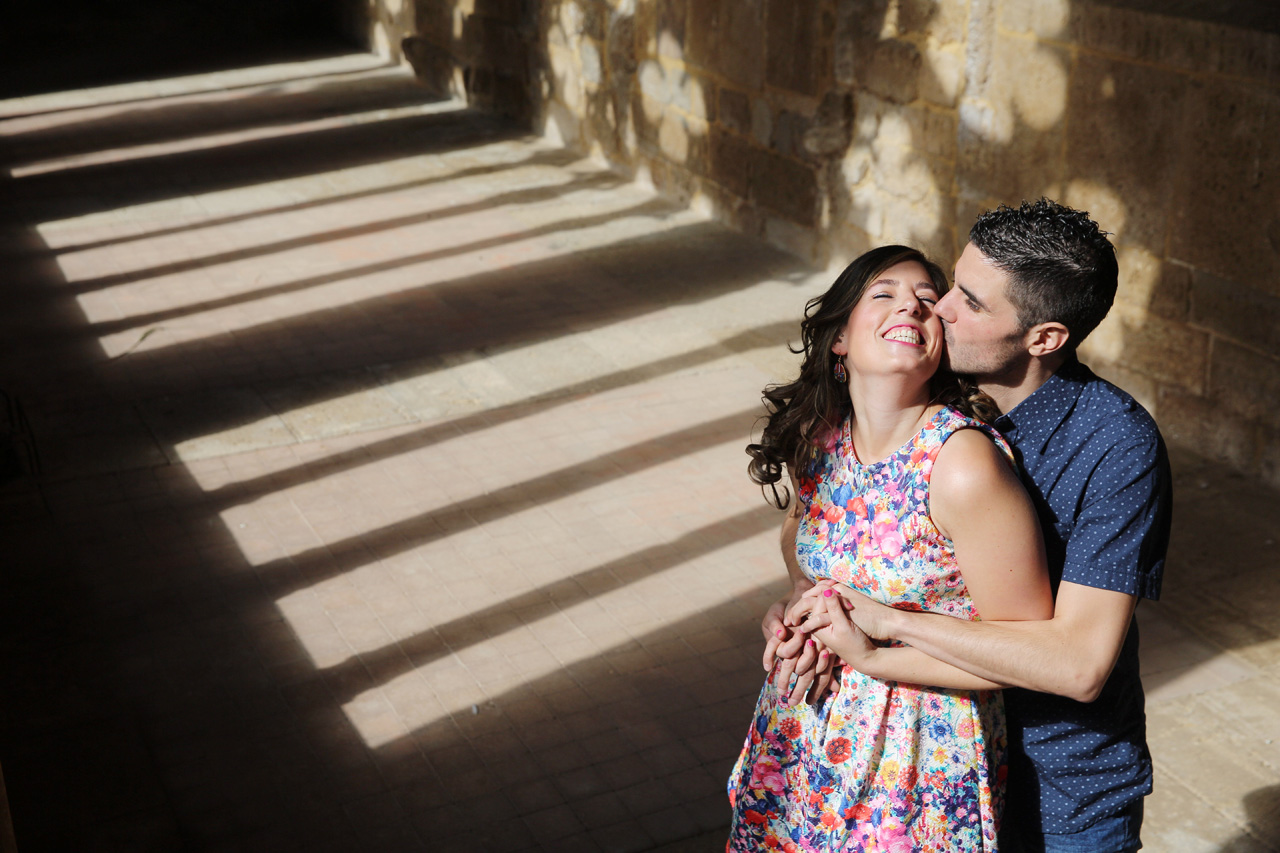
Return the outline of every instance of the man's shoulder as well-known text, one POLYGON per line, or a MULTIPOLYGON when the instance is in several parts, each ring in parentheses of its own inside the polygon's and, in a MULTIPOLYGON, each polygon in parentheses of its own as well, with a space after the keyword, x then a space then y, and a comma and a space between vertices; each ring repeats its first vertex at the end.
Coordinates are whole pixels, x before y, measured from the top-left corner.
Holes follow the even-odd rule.
POLYGON ((1077 375, 1080 386, 1079 396, 1067 419, 1069 424, 1082 442, 1104 442, 1111 445, 1148 447, 1154 450, 1163 446, 1163 441, 1157 424, 1148 411, 1130 393, 1097 375, 1081 364, 1077 375))

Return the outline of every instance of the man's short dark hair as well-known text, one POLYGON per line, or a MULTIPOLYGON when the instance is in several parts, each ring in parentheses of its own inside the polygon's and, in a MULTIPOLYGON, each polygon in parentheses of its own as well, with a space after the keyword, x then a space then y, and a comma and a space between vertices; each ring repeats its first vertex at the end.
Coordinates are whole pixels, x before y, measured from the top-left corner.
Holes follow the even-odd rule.
POLYGON ((1015 307, 1024 331, 1039 323, 1053 321, 1063 324, 1070 331, 1067 347, 1074 348, 1104 319, 1114 300, 1118 278, 1118 267, 1114 249, 1107 236, 1087 214, 1043 198, 1033 203, 1024 201, 1017 209, 1003 205, 978 217, 969 234, 970 242, 1010 277, 1008 297, 1015 307))

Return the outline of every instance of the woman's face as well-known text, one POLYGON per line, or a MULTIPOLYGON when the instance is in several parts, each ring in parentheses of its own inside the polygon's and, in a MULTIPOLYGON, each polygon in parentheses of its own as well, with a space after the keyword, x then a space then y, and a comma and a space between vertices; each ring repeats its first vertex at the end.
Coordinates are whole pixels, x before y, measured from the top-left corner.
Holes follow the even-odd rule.
POLYGON ((899 373, 920 374, 926 381, 937 369, 942 355, 943 341, 941 322, 933 309, 940 297, 924 267, 915 261, 904 261, 889 268, 872 280, 851 313, 832 350, 837 355, 844 356, 849 373, 866 376, 899 373))

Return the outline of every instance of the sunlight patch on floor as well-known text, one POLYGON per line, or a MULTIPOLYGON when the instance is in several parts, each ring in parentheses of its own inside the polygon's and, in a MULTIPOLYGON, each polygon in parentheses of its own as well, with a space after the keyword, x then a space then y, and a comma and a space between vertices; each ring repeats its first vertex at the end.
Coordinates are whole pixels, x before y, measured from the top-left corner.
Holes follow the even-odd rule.
POLYGON ((217 92, 229 88, 240 87, 280 85, 299 78, 372 71, 387 65, 386 59, 362 52, 317 59, 263 65, 176 77, 41 94, 0 100, 0 118, 58 111, 83 109, 162 97, 177 97, 199 93, 217 92))
POLYGON ((41 161, 9 168, 10 178, 17 180, 31 176, 106 164, 114 164, 197 151, 205 151, 225 146, 284 138, 297 135, 417 116, 445 113, 465 109, 465 105, 454 100, 432 103, 380 109, 359 113, 351 113, 276 126, 259 127, 155 143, 102 150, 41 161))

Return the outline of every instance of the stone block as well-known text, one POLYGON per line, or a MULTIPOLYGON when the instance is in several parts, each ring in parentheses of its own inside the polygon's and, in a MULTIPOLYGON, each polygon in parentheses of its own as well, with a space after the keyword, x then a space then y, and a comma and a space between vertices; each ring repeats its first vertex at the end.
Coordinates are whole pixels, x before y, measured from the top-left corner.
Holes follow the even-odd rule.
POLYGON ((1209 383, 1209 395, 1228 411, 1261 424, 1273 431, 1280 428, 1280 358, 1220 340, 1214 343, 1209 383))
POLYGON ((722 8, 728 0, 693 0, 687 7, 686 27, 684 41, 685 51, 684 60, 693 64, 707 66, 712 63, 719 32, 722 8))
POLYGON ((861 55, 857 64, 857 81, 870 92, 890 101, 908 104, 918 96, 922 59, 918 48, 912 43, 894 39, 876 42, 870 52, 861 55))
POLYGON ((1074 3, 1071 31, 1074 40, 1087 49, 1130 57, 1137 60, 1178 70, 1199 73, 1220 73, 1251 78, 1259 82, 1274 79, 1276 54, 1280 34, 1238 28, 1171 15, 1151 14, 1100 3, 1074 3))
POLYGON ((1168 442, 1188 449, 1213 460, 1225 462, 1240 470, 1254 469, 1258 444, 1257 430, 1252 422, 1224 414, 1217 404, 1206 398, 1166 388, 1161 394, 1154 414, 1164 436, 1168 442))
POLYGON ((958 43, 965 40, 968 17, 966 4, 949 0, 898 0, 898 32, 902 35, 917 35, 927 39, 931 38, 940 44, 958 43))
POLYGON ((412 36, 402 40, 402 52, 412 67, 415 75, 432 94, 445 95, 455 94, 450 89, 455 64, 447 50, 443 49, 436 43, 423 36, 412 36))
POLYGON ((757 97, 752 99, 751 108, 751 134, 755 141, 762 147, 768 147, 772 144, 773 130, 773 110, 767 99, 757 97))
POLYGON ((602 43, 607 36, 609 20, 612 15, 611 5, 605 0, 579 0, 582 10, 582 19, 581 34, 602 43))
POLYGON ((1177 202, 1169 216, 1168 255, 1178 260, 1280 296, 1280 158, 1280 147, 1274 143, 1280 131, 1280 90, 1228 80, 1211 79, 1189 83, 1182 124, 1176 131, 1183 144, 1170 177, 1177 202))
POLYGON ((1071 0, 1040 0, 1030 3, 1025 0, 1000 0, 997 19, 1000 26, 1012 32, 1029 33, 1044 39, 1066 40, 1071 34, 1070 24, 1072 9, 1071 0))
POLYGON ((443 0, 421 0, 414 5, 414 19, 415 35, 424 37, 437 44, 447 44, 452 36, 452 7, 443 0))
MULTIPOLYGON (((1161 275, 1161 263, 1159 258, 1141 246, 1120 242, 1116 246, 1119 270, 1118 283, 1115 301, 1141 313, 1148 313, 1153 291, 1159 286, 1161 275)), ((1065 203, 1077 209, 1086 211, 1104 230, 1108 229, 1106 212, 1095 207, 1082 203, 1073 190, 1074 184, 1068 187, 1065 203)))
POLYGON ((801 225, 810 226, 817 224, 819 195, 817 171, 800 163, 773 153, 757 149, 753 151, 751 177, 751 199, 764 208, 801 225))
POLYGON ((927 46, 923 52, 919 88, 919 96, 928 102, 947 108, 955 108, 965 82, 965 62, 962 48, 953 45, 943 48, 927 46))
POLYGON ((723 32, 717 43, 717 56, 716 69, 729 80, 740 84, 752 90, 759 90, 763 87, 765 60, 764 51, 763 0, 728 0, 723 7, 725 11, 723 32))
POLYGON ((607 57, 609 72, 616 77, 626 77, 632 75, 638 66, 635 19, 633 15, 616 14, 610 20, 605 42, 605 53, 607 57))
POLYGON ((968 195, 1013 203, 1046 195, 1058 197, 1065 172, 1061 135, 1066 105, 1066 69, 1070 61, 1066 51, 1055 46, 1037 45, 1028 52, 1029 39, 997 38, 992 76, 981 99, 962 98, 959 110, 957 173, 960 189, 968 195))
POLYGON ((767 242, 811 263, 818 263, 821 243, 818 233, 814 228, 800 226, 788 220, 772 216, 765 216, 763 236, 767 242))
POLYGON ((837 268, 842 268, 854 259, 874 247, 881 244, 875 239, 860 228, 846 221, 840 221, 834 228, 830 236, 830 265, 837 268))
POLYGON ((1238 343, 1263 352, 1280 353, 1280 298, 1237 282, 1221 278, 1197 268, 1192 274, 1191 320, 1196 326, 1209 330, 1238 343))
POLYGON ((1148 309, 1151 313, 1164 318, 1177 321, 1187 321, 1190 316, 1192 277, 1192 270, 1184 265, 1166 261, 1161 264, 1160 275, 1156 286, 1151 293, 1148 309))
POLYGON ((1128 242, 1136 242, 1157 252, 1163 249, 1173 184, 1168 178, 1178 166, 1183 109, 1188 79, 1162 69, 1085 54, 1079 57, 1071 80, 1066 125, 1066 168, 1073 181, 1082 179, 1106 187, 1122 206, 1123 220, 1106 225, 1128 242))
POLYGON ((788 110, 779 110, 773 119, 770 146, 774 151, 785 156, 800 159, 805 157, 803 139, 811 125, 810 118, 788 110))
POLYGON ((1091 354, 1134 371, 1154 378, 1164 385, 1177 387, 1197 395, 1204 395, 1208 368, 1210 337, 1207 333, 1161 319, 1124 303, 1117 303, 1103 322, 1085 341, 1091 354))
POLYGON ((746 140, 736 134, 712 127, 710 134, 710 154, 709 177, 734 195, 745 200, 750 195, 750 182, 753 148, 746 140))
POLYGON ((654 10, 654 24, 657 37, 657 48, 659 52, 674 58, 683 59, 685 55, 686 33, 686 22, 690 0, 657 0, 655 2, 642 5, 652 6, 654 10))
POLYGON ((836 84, 846 88, 851 88, 857 85, 860 65, 879 39, 886 34, 885 27, 889 14, 890 0, 837 0, 835 14, 833 65, 836 84))
POLYGON ((952 209, 940 194, 935 194, 921 200, 913 202, 890 190, 881 192, 882 219, 883 223, 881 238, 885 243, 896 243, 916 247, 933 259, 946 253, 953 239, 954 224, 948 216, 952 209))
POLYGON ((584 39, 581 43, 579 54, 583 82, 589 90, 598 88, 603 81, 603 70, 600 52, 595 43, 589 40, 584 39))
POLYGON ((847 199, 841 200, 836 211, 840 218, 868 235, 877 243, 884 243, 884 202, 882 191, 872 182, 866 181, 850 188, 847 193, 847 199))
POLYGON ((972 99, 986 99, 993 73, 995 53, 994 47, 997 34, 995 0, 972 0, 966 29, 965 48, 964 92, 966 97, 972 99))
POLYGON ((751 133, 751 105, 749 97, 741 91, 720 87, 718 93, 718 113, 719 121, 728 129, 743 135, 751 133))
POLYGON ((658 104, 666 105, 672 103, 674 97, 673 92, 672 77, 676 72, 659 61, 650 60, 645 62, 640 66, 638 78, 639 88, 644 97, 658 104))
POLYGON ((1258 473, 1264 483, 1273 488, 1280 490, 1280 431, 1272 430, 1264 430, 1259 437, 1260 447, 1258 473))
POLYGON ((818 0, 766 0, 765 13, 765 79, 768 84, 785 90, 817 96, 824 76, 819 71, 827 66, 821 61, 821 44, 825 33, 831 32, 830 26, 821 29, 824 19, 818 0))
POLYGON ((852 134, 853 110, 853 100, 847 93, 833 92, 828 93, 822 100, 811 124, 804 134, 803 149, 809 155, 824 158, 839 154, 848 149, 852 134))
POLYGON ((760 91, 764 77, 764 53, 763 0, 699 0, 689 5, 686 62, 717 74, 738 87, 753 91, 760 91))
POLYGON ((918 106, 899 107, 901 116, 911 131, 911 149, 949 161, 956 160, 957 130, 958 115, 952 111, 932 109, 918 106))
POLYGON ((696 174, 705 174, 707 170, 707 145, 708 129, 705 124, 696 118, 673 111, 666 111, 658 130, 658 146, 663 155, 674 164, 683 166, 696 174))

